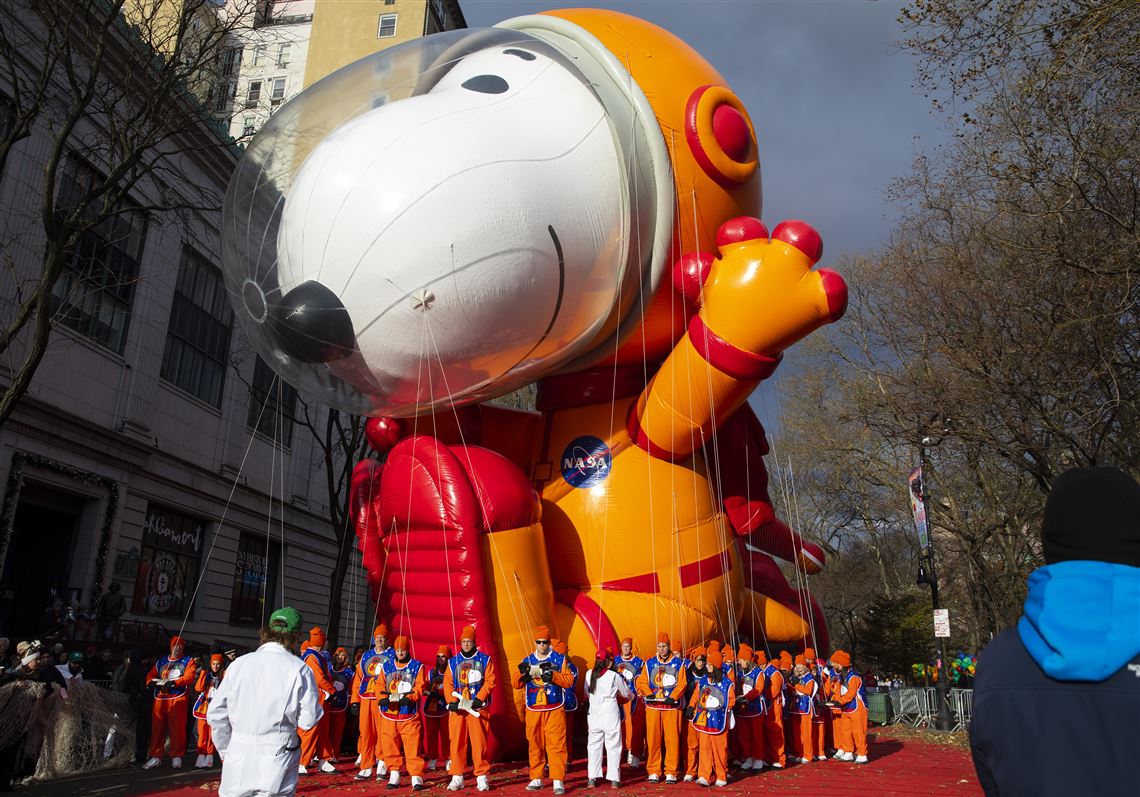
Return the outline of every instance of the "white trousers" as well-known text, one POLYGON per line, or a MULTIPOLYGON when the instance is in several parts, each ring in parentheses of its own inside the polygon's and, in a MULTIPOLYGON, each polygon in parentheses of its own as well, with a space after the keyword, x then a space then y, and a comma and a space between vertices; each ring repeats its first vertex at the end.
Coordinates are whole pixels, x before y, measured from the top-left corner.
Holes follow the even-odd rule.
POLYGON ((299 738, 294 748, 292 744, 253 744, 232 741, 223 760, 221 780, 218 793, 219 797, 293 797, 296 791, 300 753, 299 738))
POLYGON ((606 779, 615 782, 621 782, 620 769, 622 749, 622 732, 620 722, 612 727, 590 727, 588 731, 587 747, 588 763, 588 778, 595 779, 602 777, 602 758, 604 747, 606 759, 606 779))

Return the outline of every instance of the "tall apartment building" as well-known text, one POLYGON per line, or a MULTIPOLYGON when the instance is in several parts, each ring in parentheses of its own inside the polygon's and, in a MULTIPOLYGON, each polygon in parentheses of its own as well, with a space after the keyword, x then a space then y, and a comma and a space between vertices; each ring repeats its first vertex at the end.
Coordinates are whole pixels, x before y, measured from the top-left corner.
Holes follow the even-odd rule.
POLYGON ((213 113, 228 120, 229 131, 236 140, 248 140, 279 107, 307 87, 341 67, 380 50, 436 32, 466 27, 458 0, 261 0, 254 11, 247 10, 248 0, 227 0, 225 12, 245 16, 222 55, 217 85, 212 96, 213 113))
MULTIPOLYGON (((274 376, 236 330, 220 271, 220 220, 218 212, 157 212, 184 183, 223 192, 241 151, 223 147, 186 149, 175 172, 158 173, 134 186, 115 219, 85 236, 53 290, 57 319, 47 353, 13 415, 0 429, 0 630, 21 640, 43 633, 42 614, 56 598, 88 608, 115 583, 127 600, 126 620, 161 624, 198 642, 253 646, 266 609, 283 602, 299 608, 308 623, 325 624, 329 611, 329 585, 336 555, 321 448, 299 421, 302 400, 287 386, 274 386, 274 376)), ((396 13, 399 34, 463 22, 455 2, 340 3, 335 0, 263 1, 223 54, 208 108, 241 136, 304 87, 315 51, 330 65, 322 25, 337 26, 337 8, 375 7, 373 50, 399 38, 384 17, 396 13)), ((0 237, 6 277, 0 280, 0 316, 18 305, 21 286, 35 282, 47 241, 37 203, 53 139, 45 124, 16 143, 0 177, 0 237)), ((365 579, 355 551, 342 595, 342 643, 363 639, 373 625, 365 579)), ((70 143, 60 182, 60 197, 89 183, 101 169, 87 149, 104 131, 90 125, 70 143)), ((13 89, 0 72, 0 113, 13 106, 13 89)), ((12 381, 18 363, 0 356, 0 384, 12 381)), ((5 25, 36 25, 33 15, 13 14, 5 25)))

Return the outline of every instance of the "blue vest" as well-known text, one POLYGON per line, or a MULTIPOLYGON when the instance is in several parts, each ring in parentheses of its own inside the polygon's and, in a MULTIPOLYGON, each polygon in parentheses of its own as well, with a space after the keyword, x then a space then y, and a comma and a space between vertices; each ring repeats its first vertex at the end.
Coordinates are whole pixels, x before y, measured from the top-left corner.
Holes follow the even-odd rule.
POLYGON ((385 661, 382 667, 382 675, 391 703, 387 709, 382 709, 380 713, 384 718, 395 721, 404 721, 417 717, 419 709, 419 700, 414 700, 408 705, 401 706, 395 704, 402 696, 409 694, 415 683, 422 666, 418 660, 410 659, 407 664, 402 667, 398 666, 394 659, 385 661), (401 691, 400 684, 408 684, 405 689, 401 691))
POLYGON ((221 677, 215 675, 211 672, 207 672, 205 677, 204 690, 199 693, 192 710, 192 714, 195 718, 202 719, 206 718, 209 702, 209 697, 211 689, 216 687, 221 681, 221 677))
POLYGON ((741 671, 739 679, 740 691, 742 695, 751 687, 755 690, 748 698, 741 698, 736 702, 734 710, 736 716, 745 718, 758 716, 764 713, 766 703, 763 694, 766 683, 763 670, 757 666, 753 666, 751 670, 747 672, 741 671))
POLYGON ((336 714, 345 711, 348 707, 352 682, 354 675, 354 669, 351 665, 347 665, 342 669, 329 668, 330 681, 344 683, 344 689, 335 693, 325 702, 325 709, 336 714))
POLYGON ((578 701, 576 691, 579 672, 574 664, 567 658, 567 667, 575 679, 572 686, 564 690, 564 709, 568 712, 575 711, 578 706, 578 701))
MULTIPOLYGON (((469 657, 461 652, 450 659, 448 665, 451 671, 452 679, 456 690, 465 698, 474 699, 479 691, 483 686, 486 674, 491 662, 490 655, 481 651, 477 651, 469 657), (470 681, 470 674, 473 670, 479 674, 473 685, 470 681)), ((459 699, 451 695, 444 695, 444 702, 453 702, 459 699)), ((485 701, 488 707, 493 696, 489 693, 485 701)))
MULTIPOLYGON (((769 662, 763 671, 765 679, 766 686, 770 683, 772 676, 780 671, 773 663, 769 662)), ((775 702, 770 703, 765 706, 765 713, 772 709, 776 709, 783 703, 782 694, 777 694, 774 699, 775 702)))
POLYGON ((849 669, 846 674, 842 677, 842 684, 845 690, 851 678, 856 676, 860 677, 860 687, 857 694, 857 699, 842 708, 843 713, 852 713, 858 710, 860 704, 866 707, 866 694, 864 685, 860 674, 852 669, 849 669))
MULTIPOLYGON (((525 676, 527 680, 525 686, 525 696, 527 709, 533 711, 548 711, 564 706, 565 696, 563 688, 553 683, 548 683, 525 676)), ((554 673, 562 670, 565 659, 562 655, 552 651, 546 660, 551 666, 554 673)), ((543 663, 532 653, 523 661, 532 666, 537 666, 543 663)))
MULTIPOLYGON (((645 661, 645 670, 650 689, 654 699, 664 699, 670 697, 684 668, 684 660, 680 657, 675 655, 663 663, 656 655, 645 661), (670 676, 675 680, 671 686, 664 683, 666 676, 670 676)), ((660 710, 677 710, 666 706, 646 704, 650 707, 660 710)))
POLYGON ((359 664, 362 675, 358 689, 358 693, 361 698, 371 700, 376 699, 376 690, 372 680, 380 675, 384 664, 395 659, 393 648, 389 647, 377 654, 373 647, 364 652, 359 664))
POLYGON ((434 717, 442 717, 447 715, 446 704, 458 699, 443 695, 443 685, 446 672, 440 673, 436 670, 434 664, 423 663, 425 674, 425 684, 423 696, 423 709, 425 716, 434 717))
POLYGON ((808 675, 802 683, 809 681, 815 685, 815 689, 811 695, 805 695, 796 688, 792 687, 790 706, 790 710, 792 714, 805 715, 809 715, 813 713, 813 699, 818 689, 818 684, 808 675))
POLYGON ((732 687, 731 681, 722 676, 719 683, 713 683, 707 674, 697 680, 696 688, 697 700, 691 724, 696 731, 714 735, 724 733, 727 728, 728 706, 729 692, 732 687))
POLYGON ((623 678, 630 689, 632 697, 630 704, 630 711, 632 712, 637 710, 640 700, 636 694, 635 680, 640 674, 643 668, 644 663, 642 659, 636 656, 631 657, 628 661, 619 656, 615 660, 615 666, 619 673, 623 678))
MULTIPOLYGON (((156 671, 160 678, 174 680, 184 675, 191 662, 191 657, 186 655, 177 659, 172 659, 168 656, 161 657, 156 663, 156 671)), ((187 693, 187 687, 170 685, 167 692, 156 689, 155 700, 168 700, 180 698, 187 693)))

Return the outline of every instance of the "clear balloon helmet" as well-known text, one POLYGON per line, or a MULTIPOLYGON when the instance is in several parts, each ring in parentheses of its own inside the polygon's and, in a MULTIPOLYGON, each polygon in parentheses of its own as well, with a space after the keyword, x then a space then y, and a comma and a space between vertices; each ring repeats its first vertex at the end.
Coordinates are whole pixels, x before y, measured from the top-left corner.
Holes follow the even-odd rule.
POLYGON ((261 357, 301 393, 349 412, 403 416, 502 395, 594 353, 615 336, 648 284, 646 256, 635 250, 655 225, 653 202, 639 198, 635 143, 622 131, 582 68, 555 47, 524 32, 475 28, 438 34, 375 53, 319 81, 277 112, 251 142, 229 186, 224 209, 223 245, 226 285, 244 329, 261 357))

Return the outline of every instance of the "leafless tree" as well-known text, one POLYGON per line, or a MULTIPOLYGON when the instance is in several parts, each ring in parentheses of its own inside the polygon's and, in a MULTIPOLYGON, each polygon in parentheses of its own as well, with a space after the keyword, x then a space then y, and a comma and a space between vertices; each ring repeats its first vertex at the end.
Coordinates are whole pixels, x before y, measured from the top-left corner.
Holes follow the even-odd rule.
MULTIPOLYGON (((233 142, 205 109, 220 54, 236 25, 246 24, 240 12, 222 20, 213 0, 15 0, 7 5, 0 31, 0 172, 7 179, 23 179, 22 240, 7 242, 5 305, 0 336, 0 355, 9 374, 0 393, 0 425, 5 423, 28 388, 45 353, 54 326, 62 320, 84 318, 87 325, 106 325, 111 309, 95 306, 91 297, 109 288, 129 298, 136 276, 123 252, 137 246, 142 218, 180 212, 189 223, 221 208, 222 193, 238 157, 233 142), (187 180, 187 164, 192 161, 204 179, 187 180), (14 176, 12 167, 22 161, 36 164, 14 176)), ((128 300, 119 311, 130 313, 128 300)))

